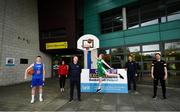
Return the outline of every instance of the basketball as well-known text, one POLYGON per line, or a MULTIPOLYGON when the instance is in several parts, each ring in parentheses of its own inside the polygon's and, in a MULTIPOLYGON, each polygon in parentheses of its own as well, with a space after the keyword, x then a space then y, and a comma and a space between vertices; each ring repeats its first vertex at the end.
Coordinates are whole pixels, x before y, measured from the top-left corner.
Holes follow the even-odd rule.
POLYGON ((29 75, 33 75, 34 73, 34 72, 33 68, 31 68, 27 70, 27 74, 29 75))
POLYGON ((89 44, 92 43, 93 39, 88 39, 87 41, 89 44))

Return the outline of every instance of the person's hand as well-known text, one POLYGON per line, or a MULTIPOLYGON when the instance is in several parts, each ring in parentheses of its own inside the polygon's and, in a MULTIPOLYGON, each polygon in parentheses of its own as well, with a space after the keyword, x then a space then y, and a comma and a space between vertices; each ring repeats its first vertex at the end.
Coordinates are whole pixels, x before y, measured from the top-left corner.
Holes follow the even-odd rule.
POLYGON ((136 72, 135 76, 137 77, 138 75, 136 72))
POLYGON ((152 79, 154 79, 154 77, 155 76, 151 75, 152 79))
POLYGON ((45 82, 45 78, 43 78, 43 82, 45 82))
POLYGON ((61 77, 59 74, 59 79, 61 77))
POLYGON ((28 79, 27 78, 27 75, 25 73, 24 80, 28 79))
POLYGON ((67 74, 66 77, 67 79, 67 74))
POLYGON ((109 69, 114 69, 112 67, 109 69))
POLYGON ((165 75, 164 78, 165 81, 167 79, 167 75, 165 75))

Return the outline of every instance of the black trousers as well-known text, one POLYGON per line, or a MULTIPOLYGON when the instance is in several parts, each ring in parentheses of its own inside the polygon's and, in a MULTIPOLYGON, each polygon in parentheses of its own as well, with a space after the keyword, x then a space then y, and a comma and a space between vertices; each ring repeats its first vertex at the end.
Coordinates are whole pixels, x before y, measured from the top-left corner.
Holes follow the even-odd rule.
POLYGON ((163 97, 166 97, 166 87, 165 80, 162 78, 156 78, 156 80, 155 78, 153 82, 154 88, 154 96, 158 95, 157 94, 157 90, 158 82, 159 81, 159 79, 161 84, 163 97))
POLYGON ((134 76, 130 76, 129 74, 128 79, 128 90, 131 90, 131 83, 133 83, 133 89, 136 90, 136 77, 134 76))
POLYGON ((70 79, 70 100, 74 99, 73 98, 74 93, 74 89, 75 85, 77 89, 77 96, 79 101, 81 96, 80 89, 80 80, 74 80, 70 79))
POLYGON ((64 88, 65 86, 66 76, 61 75, 59 78, 59 82, 60 88, 64 88))

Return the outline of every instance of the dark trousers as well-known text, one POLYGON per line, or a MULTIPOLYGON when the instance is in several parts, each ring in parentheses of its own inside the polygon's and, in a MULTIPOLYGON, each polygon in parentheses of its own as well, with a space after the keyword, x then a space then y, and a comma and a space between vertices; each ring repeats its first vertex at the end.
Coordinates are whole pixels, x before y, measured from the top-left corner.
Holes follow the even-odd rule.
POLYGON ((70 78, 70 100, 74 99, 73 98, 74 93, 74 89, 75 85, 77 89, 77 96, 79 101, 81 96, 80 89, 80 80, 71 80, 70 78))
POLYGON ((60 88, 64 88, 65 86, 66 76, 60 76, 59 81, 60 88))
POLYGON ((133 83, 133 89, 136 90, 136 77, 134 76, 128 76, 128 90, 131 90, 131 83, 133 83))
POLYGON ((157 94, 157 90, 158 82, 160 80, 161 85, 162 89, 163 97, 166 97, 166 87, 165 80, 162 78, 156 78, 156 80, 155 78, 153 82, 154 86, 154 96, 158 95, 157 94))

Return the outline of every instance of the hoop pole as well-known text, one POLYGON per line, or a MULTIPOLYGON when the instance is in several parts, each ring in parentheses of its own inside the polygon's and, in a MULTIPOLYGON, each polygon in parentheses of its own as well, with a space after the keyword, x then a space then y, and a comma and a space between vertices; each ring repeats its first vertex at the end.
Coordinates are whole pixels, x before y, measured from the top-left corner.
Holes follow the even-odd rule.
POLYGON ((87 54, 87 65, 88 69, 91 69, 91 51, 88 51, 87 54))

